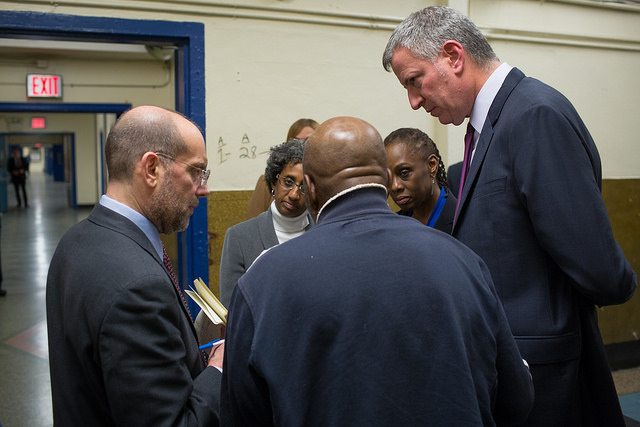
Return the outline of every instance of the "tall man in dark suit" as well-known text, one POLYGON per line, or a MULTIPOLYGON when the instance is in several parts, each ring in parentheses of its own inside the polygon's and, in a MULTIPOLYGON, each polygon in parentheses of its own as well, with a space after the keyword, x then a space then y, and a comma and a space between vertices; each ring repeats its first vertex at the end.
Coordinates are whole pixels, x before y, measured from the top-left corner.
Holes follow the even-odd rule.
POLYGON ((62 238, 52 259, 48 275, 46 301, 54 424, 61 426, 218 426, 218 415, 221 357, 224 348, 216 347, 211 351, 208 367, 199 349, 191 317, 173 276, 160 236, 186 229, 199 197, 207 196, 207 159, 203 137, 196 125, 178 113, 151 106, 141 106, 124 113, 110 131, 105 148, 109 179, 108 189, 88 218, 71 228, 62 238))
POLYGON ((20 194, 21 192, 24 200, 24 206, 28 208, 28 202, 26 190, 26 173, 29 168, 29 164, 24 157, 22 157, 19 148, 13 148, 12 155, 9 159, 7 165, 7 170, 11 177, 11 180, 14 185, 18 207, 22 206, 20 194))
POLYGON ((500 61, 478 28, 464 15, 447 7, 430 7, 412 14, 394 30, 383 55, 383 67, 393 71, 407 91, 412 109, 423 108, 442 123, 459 125, 469 116, 473 130, 468 173, 459 196, 459 206, 452 234, 480 255, 488 265, 522 355, 531 365, 536 395, 534 408, 527 422, 530 426, 620 426, 624 423, 598 327, 595 305, 621 304, 632 296, 637 286, 637 278, 614 238, 601 195, 601 165, 596 147, 584 124, 569 101, 555 90, 500 61))
POLYGON ((519 354, 485 263, 460 242, 413 219, 393 213, 387 203, 388 168, 382 138, 372 126, 358 118, 338 117, 321 124, 308 139, 303 159, 305 192, 309 211, 317 220, 317 225, 309 231, 262 254, 239 280, 231 299, 227 329, 221 407, 221 424, 232 426, 399 426, 482 425, 509 424, 526 418, 534 397, 530 375, 519 354))

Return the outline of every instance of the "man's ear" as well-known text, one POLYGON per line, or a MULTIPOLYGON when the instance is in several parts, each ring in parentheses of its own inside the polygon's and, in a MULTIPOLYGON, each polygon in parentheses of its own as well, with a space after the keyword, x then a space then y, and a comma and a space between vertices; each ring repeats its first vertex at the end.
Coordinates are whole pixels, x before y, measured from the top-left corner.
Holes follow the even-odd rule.
POLYGON ((447 40, 443 45, 442 50, 442 54, 447 60, 450 66, 454 72, 458 73, 462 71, 463 66, 466 53, 463 48, 461 44, 457 41, 453 40, 447 40))
POLYGON ((317 194, 317 190, 314 183, 309 175, 304 174, 303 180, 304 184, 305 194, 305 202, 308 210, 315 219, 318 211, 320 208, 318 205, 317 194))
POLYGON ((146 152, 138 163, 138 167, 141 173, 143 180, 148 186, 153 188, 157 186, 159 181, 160 175, 160 163, 161 161, 158 155, 153 152, 146 152))

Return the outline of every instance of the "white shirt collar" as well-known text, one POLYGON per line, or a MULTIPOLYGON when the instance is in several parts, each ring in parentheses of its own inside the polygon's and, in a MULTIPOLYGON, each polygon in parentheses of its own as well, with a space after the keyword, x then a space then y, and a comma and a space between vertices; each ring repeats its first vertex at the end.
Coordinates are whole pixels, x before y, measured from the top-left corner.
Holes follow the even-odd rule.
POLYGON ((473 108, 469 120, 476 132, 476 136, 480 134, 492 103, 505 80, 512 67, 506 63, 502 63, 491 75, 485 83, 475 99, 473 108))

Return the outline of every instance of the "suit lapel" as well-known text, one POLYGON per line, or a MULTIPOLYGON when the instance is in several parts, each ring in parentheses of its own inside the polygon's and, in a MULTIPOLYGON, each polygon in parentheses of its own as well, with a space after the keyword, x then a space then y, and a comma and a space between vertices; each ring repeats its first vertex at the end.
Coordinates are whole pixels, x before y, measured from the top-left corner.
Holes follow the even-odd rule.
POLYGON ((177 300, 187 318, 190 319, 191 328, 196 335, 192 319, 183 304, 182 299, 173 283, 169 272, 153 246, 142 230, 127 218, 99 204, 97 204, 91 213, 88 219, 99 225, 110 229, 115 232, 122 234, 133 240, 159 264, 165 272, 173 290, 177 300))
POLYGON ((278 245, 278 241, 273 224, 273 219, 271 210, 270 206, 265 213, 265 215, 261 215, 259 221, 258 228, 263 247, 265 249, 278 245))
POLYGON ((453 234, 460 219, 464 214, 464 209, 467 202, 470 198, 490 145, 494 135, 494 127, 507 100, 514 89, 525 76, 519 69, 513 68, 507 76, 491 105, 481 131, 479 140, 477 142, 471 165, 462 191, 459 195, 460 201, 458 215, 452 229, 453 234))

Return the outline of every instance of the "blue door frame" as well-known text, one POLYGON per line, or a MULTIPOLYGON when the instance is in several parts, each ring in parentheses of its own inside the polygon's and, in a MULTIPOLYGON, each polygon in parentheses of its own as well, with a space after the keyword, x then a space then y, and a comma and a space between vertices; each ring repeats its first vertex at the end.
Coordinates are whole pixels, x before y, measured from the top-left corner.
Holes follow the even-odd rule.
MULTIPOLYGON (((176 47, 175 58, 176 69, 175 96, 176 102, 175 109, 191 119, 204 131, 205 126, 204 41, 204 24, 195 22, 182 22, 147 20, 140 20, 27 12, 0 11, 0 33, 4 37, 95 42, 111 42, 145 44, 157 44, 176 47)), ((187 230, 178 234, 178 270, 181 284, 191 283, 200 276, 207 284, 209 280, 207 215, 207 199, 203 198, 192 216, 187 230)), ((193 314, 200 309, 190 300, 189 303, 193 314)), ((41 103, 50 105, 74 105, 55 103, 41 103)), ((26 108, 33 103, 18 103, 26 108)))

